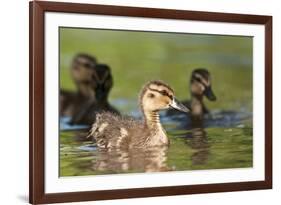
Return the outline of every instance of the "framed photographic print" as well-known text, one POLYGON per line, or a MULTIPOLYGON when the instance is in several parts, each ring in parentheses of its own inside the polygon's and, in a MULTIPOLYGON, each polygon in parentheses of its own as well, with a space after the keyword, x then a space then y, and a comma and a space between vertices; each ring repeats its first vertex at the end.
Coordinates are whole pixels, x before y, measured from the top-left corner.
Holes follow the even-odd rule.
POLYGON ((267 16, 161 9, 34 1, 30 5, 30 202, 34 204, 173 195, 261 189, 270 189, 272 185, 272 16, 267 16))

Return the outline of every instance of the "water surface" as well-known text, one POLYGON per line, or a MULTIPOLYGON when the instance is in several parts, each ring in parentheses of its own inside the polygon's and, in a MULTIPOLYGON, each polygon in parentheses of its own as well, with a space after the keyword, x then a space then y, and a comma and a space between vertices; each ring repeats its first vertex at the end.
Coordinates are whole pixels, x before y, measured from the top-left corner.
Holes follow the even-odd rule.
MULTIPOLYGON (((60 143, 60 176, 74 176, 104 174, 108 174, 140 172, 177 171, 190 170, 212 169, 233 168, 241 168, 252 167, 252 137, 251 114, 246 112, 224 111, 215 111, 204 117, 204 122, 202 126, 192 126, 188 120, 189 116, 183 115, 169 117, 162 114, 161 121, 168 134, 170 141, 170 147, 155 147, 147 149, 137 149, 126 151, 114 150, 110 152, 106 152, 97 148, 94 142, 86 138, 87 134, 87 129, 79 130, 74 130, 70 125, 64 126, 65 130, 61 132, 60 143)), ((65 119, 62 124, 67 123, 65 119)))

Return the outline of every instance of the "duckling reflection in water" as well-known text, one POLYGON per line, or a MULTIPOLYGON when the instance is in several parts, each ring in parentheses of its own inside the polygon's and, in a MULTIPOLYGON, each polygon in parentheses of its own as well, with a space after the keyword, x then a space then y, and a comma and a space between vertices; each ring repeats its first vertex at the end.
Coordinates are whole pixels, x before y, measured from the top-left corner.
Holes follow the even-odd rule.
POLYGON ((73 60, 71 67, 71 75, 77 87, 78 92, 72 92, 61 90, 60 93, 60 114, 63 116, 67 116, 72 117, 71 124, 92 124, 95 119, 95 113, 104 110, 109 111, 115 113, 119 112, 109 104, 107 100, 108 99, 108 95, 113 84, 113 80, 111 74, 110 69, 107 65, 103 64, 97 64, 96 59, 90 55, 84 54, 78 54, 73 60))
POLYGON ((89 134, 96 142, 99 148, 111 149, 116 148, 128 150, 133 147, 148 147, 168 145, 169 141, 166 133, 160 122, 158 111, 167 109, 171 107, 179 110, 183 112, 188 112, 187 108, 176 100, 174 92, 170 86, 161 81, 151 81, 144 86, 140 94, 139 101, 140 106, 144 119, 143 121, 139 121, 129 118, 117 116, 111 113, 105 112, 97 115, 96 121, 93 125, 89 134))
POLYGON ((137 172, 151 172, 164 171, 168 171, 173 170, 167 166, 167 152, 168 146, 156 146, 154 147, 147 148, 145 149, 141 148, 137 148, 128 150, 124 150, 114 149, 109 152, 107 150, 101 149, 99 151, 97 157, 93 162, 92 170, 96 170, 101 171, 108 173, 116 173, 132 171, 137 172))
MULTIPOLYGON (((204 106, 203 97, 205 96, 211 101, 215 101, 216 97, 212 89, 211 84, 211 78, 210 74, 207 69, 202 68, 198 68, 198 69, 193 70, 190 81, 190 86, 191 100, 181 102, 184 104, 184 105, 191 109, 191 117, 194 118, 199 119, 197 118, 202 119, 204 114, 206 114, 209 112, 205 105, 204 106)), ((173 110, 169 110, 166 115, 172 115, 179 114, 179 112, 173 110)))
POLYGON ((192 165, 203 165, 207 163, 210 153, 209 148, 210 150, 210 143, 209 145, 207 134, 203 127, 203 123, 199 121, 192 123, 191 136, 188 136, 186 143, 187 141, 187 143, 194 151, 191 157, 192 165))

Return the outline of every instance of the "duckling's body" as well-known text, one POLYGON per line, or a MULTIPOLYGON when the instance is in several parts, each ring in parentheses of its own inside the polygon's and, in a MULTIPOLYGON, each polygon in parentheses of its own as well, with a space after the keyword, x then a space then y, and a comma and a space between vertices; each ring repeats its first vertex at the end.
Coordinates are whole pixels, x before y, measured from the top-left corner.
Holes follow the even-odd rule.
MULTIPOLYGON (((190 86, 191 100, 186 100, 181 103, 183 104, 191 110, 190 114, 192 119, 202 119, 204 115, 205 114, 209 113, 209 111, 205 105, 203 99, 205 95, 210 101, 214 101, 216 100, 216 96, 214 94, 212 90, 211 83, 211 78, 210 74, 207 69, 202 68, 198 68, 198 69, 193 70, 190 81, 190 86)), ((179 114, 179 112, 175 110, 169 110, 166 115, 172 115, 179 114)))
POLYGON ((163 145, 168 145, 168 139, 165 131, 159 123, 159 126, 147 127, 146 123, 140 120, 138 121, 132 118, 126 117, 120 117, 107 112, 103 113, 97 115, 96 123, 94 125, 91 131, 96 141, 98 147, 105 148, 109 148, 116 147, 121 148, 150 146, 163 145))
POLYGON ((72 77, 77 87, 77 92, 73 92, 61 90, 60 95, 60 112, 62 116, 67 116, 71 117, 71 124, 91 124, 95 121, 95 116, 97 112, 106 111, 112 112, 118 114, 119 112, 113 107, 109 104, 108 99, 108 95, 112 87, 113 83, 113 78, 112 78, 109 66, 102 64, 97 64, 96 60, 92 57, 88 55, 84 54, 78 54, 74 59, 72 64, 71 71, 72 77))
POLYGON ((173 107, 187 113, 188 109, 181 104, 177 102, 174 96, 174 91, 166 84, 160 81, 152 81, 145 85, 141 92, 139 100, 144 119, 142 121, 127 117, 122 117, 114 115, 110 113, 101 113, 97 115, 96 121, 93 125, 89 135, 96 141, 98 147, 107 149, 118 148, 129 149, 133 147, 142 147, 157 146, 168 145, 169 141, 166 132, 160 122, 158 111, 173 107))

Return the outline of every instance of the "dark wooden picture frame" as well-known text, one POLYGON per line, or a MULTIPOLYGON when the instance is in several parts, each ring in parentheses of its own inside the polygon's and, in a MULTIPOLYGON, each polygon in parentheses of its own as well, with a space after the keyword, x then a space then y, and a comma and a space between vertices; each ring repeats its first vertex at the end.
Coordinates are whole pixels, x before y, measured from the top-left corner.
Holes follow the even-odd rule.
POLYGON ((30 33, 29 37, 30 47, 30 111, 30 140, 29 157, 30 155, 29 176, 30 184, 29 197, 30 203, 36 204, 45 203, 66 202, 96 200, 145 197, 172 195, 204 193, 234 191, 262 189, 268 189, 272 188, 272 17, 270 16, 231 14, 193 11, 127 7, 69 3, 47 2, 34 1, 30 3, 29 7, 30 11, 30 33), (62 193, 46 194, 44 188, 44 154, 44 128, 44 100, 45 96, 44 79, 44 16, 45 12, 58 12, 107 15, 135 17, 190 20, 216 22, 243 23, 265 25, 265 120, 265 181, 258 181, 227 183, 196 185, 175 186, 127 189, 96 191, 62 193))

